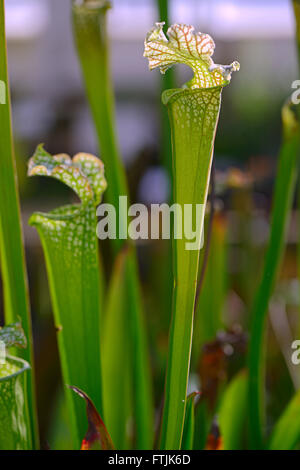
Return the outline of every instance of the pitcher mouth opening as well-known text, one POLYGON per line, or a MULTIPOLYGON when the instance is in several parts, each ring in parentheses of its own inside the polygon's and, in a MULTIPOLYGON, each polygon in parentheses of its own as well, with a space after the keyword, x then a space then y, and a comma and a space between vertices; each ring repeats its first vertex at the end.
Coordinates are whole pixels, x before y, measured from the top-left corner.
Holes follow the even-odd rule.
POLYGON ((24 360, 20 358, 9 355, 6 355, 4 364, 0 365, 0 370, 7 365, 11 366, 12 368, 12 372, 7 375, 1 376, 0 377, 0 383, 11 379, 20 375, 25 371, 30 369, 30 367, 29 363, 24 360))

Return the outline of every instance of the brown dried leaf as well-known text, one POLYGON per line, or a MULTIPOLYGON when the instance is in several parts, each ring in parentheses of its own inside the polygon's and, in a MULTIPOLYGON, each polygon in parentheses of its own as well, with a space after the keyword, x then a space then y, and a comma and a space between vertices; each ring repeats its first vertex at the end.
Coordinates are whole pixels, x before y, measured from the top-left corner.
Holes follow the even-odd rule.
POLYGON ((86 401, 86 406, 88 422, 88 429, 86 434, 82 442, 81 450, 114 450, 115 448, 113 443, 104 423, 99 414, 96 408, 91 400, 83 391, 76 387, 70 386, 71 389, 86 401))

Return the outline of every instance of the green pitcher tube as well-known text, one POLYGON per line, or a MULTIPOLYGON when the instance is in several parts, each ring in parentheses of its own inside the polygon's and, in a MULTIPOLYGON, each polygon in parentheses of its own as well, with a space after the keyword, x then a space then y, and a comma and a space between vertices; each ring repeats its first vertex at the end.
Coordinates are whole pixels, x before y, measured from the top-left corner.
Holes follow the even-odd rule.
POLYGON ((12 356, 6 356, 4 363, 0 365, 0 450, 27 450, 32 448, 29 419, 26 384, 28 371, 31 367, 26 361, 12 356))

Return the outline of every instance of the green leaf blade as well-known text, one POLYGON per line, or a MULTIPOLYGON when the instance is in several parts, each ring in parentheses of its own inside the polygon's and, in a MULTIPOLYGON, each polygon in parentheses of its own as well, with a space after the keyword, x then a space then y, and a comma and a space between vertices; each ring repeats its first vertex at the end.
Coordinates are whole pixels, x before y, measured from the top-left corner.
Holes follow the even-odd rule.
POLYGON ((300 391, 298 391, 287 406, 275 426, 273 430, 268 448, 271 450, 293 450, 300 441, 300 391))
POLYGON ((219 410, 218 414, 220 429, 223 441, 224 450, 240 450, 242 447, 242 442, 243 432, 246 428, 247 416, 248 384, 248 376, 246 371, 242 371, 236 375, 229 384, 225 391, 219 410))
POLYGON ((127 433, 128 423, 132 413, 132 373, 130 361, 130 347, 128 323, 128 307, 129 301, 126 286, 126 265, 128 261, 128 246, 117 256, 111 280, 106 303, 103 341, 102 350, 103 388, 103 397, 105 421, 112 437, 113 441, 118 449, 127 449, 130 445, 127 433))
POLYGON ((194 441, 195 421, 195 399, 200 392, 192 392, 187 398, 187 399, 184 428, 183 433, 182 444, 181 446, 182 450, 192 450, 194 441))
POLYGON ((294 108, 288 102, 283 108, 283 141, 279 156, 277 175, 274 191, 270 234, 262 276, 254 301, 251 314, 252 321, 251 332, 251 337, 248 360, 249 364, 249 421, 250 441, 252 449, 260 449, 264 447, 264 440, 265 406, 264 402, 265 388, 265 329, 269 303, 277 278, 284 250, 286 233, 289 221, 296 181, 298 157, 300 146, 300 139, 299 126, 294 108))
POLYGON ((4 93, 4 99, 1 95, 0 110, 1 136, 0 143, 0 185, 1 189, 0 206, 0 240, 1 264, 4 292, 4 311, 6 323, 15 323, 20 318, 30 347, 18 351, 19 356, 29 362, 31 366, 27 383, 28 391, 29 409, 32 432, 33 445, 35 449, 39 448, 38 426, 35 393, 34 364, 34 357, 31 318, 28 290, 23 237, 21 223, 20 207, 17 180, 12 134, 10 96, 7 66, 7 57, 5 31, 5 14, 4 0, 0 0, 0 91, 4 93))

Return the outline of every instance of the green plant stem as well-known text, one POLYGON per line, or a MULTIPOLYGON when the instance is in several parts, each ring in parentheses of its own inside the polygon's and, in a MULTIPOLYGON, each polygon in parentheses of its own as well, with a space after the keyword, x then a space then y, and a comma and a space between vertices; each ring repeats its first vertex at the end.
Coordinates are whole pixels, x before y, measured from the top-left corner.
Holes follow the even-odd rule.
MULTIPOLYGON (((169 174, 171 182, 172 172, 172 155, 171 140, 169 122, 167 108, 160 103, 161 113, 161 160, 169 174)), ((161 87, 162 91, 175 88, 175 69, 171 69, 165 74, 161 75, 161 87)), ((169 0, 157 0, 159 16, 160 20, 165 22, 167 27, 169 26, 169 0)))
POLYGON ((29 409, 32 432, 32 439, 34 448, 39 448, 39 443, 35 397, 34 374, 34 361, 32 332, 25 260, 20 211, 18 190, 12 136, 10 102, 9 83, 8 79, 5 29, 4 0, 0 0, 0 78, 1 90, 5 87, 5 104, 0 104, 0 120, 1 126, 0 131, 1 135, 0 142, 0 186, 1 190, 0 203, 0 241, 2 274, 4 289, 5 319, 7 323, 17 322, 20 318, 28 343, 28 348, 17 352, 23 359, 30 363, 31 369, 27 383, 28 391, 29 409))
MULTIPOLYGON (((203 210, 206 204, 212 160, 214 140, 219 114, 222 87, 215 87, 208 89, 182 90, 168 90, 163 95, 163 101, 168 107, 172 133, 174 193, 174 202, 179 204, 182 209, 185 204, 203 204, 203 210)), ((174 260, 173 264, 174 278, 173 309, 169 340, 168 361, 165 390, 165 397, 160 445, 162 449, 180 449, 184 423, 192 338, 194 309, 199 259, 200 242, 197 250, 187 250, 185 236, 181 239, 175 239, 173 248, 174 260)), ((201 216, 201 226, 196 228, 202 233, 204 221, 204 209, 201 216)), ((178 229, 178 224, 175 219, 174 227, 178 229)))
POLYGON ((283 110, 283 122, 284 136, 279 158, 277 174, 274 191, 270 236, 266 254, 262 277, 255 298, 251 314, 252 323, 249 356, 249 429, 250 444, 253 449, 261 449, 264 445, 264 416, 265 412, 264 399, 265 377, 265 328, 269 302, 271 297, 278 274, 284 249, 286 232, 288 225, 295 187, 300 143, 299 127, 293 112, 286 104, 283 110))
POLYGON ((167 27, 169 26, 169 0, 157 0, 158 9, 159 13, 159 21, 163 21, 165 22, 167 27))
MULTIPOLYGON (((106 14, 110 3, 100 0, 90 7, 88 1, 81 5, 73 4, 73 30, 87 95, 91 110, 101 151, 101 156, 105 164, 108 185, 107 194, 107 201, 115 207, 119 208, 119 196, 127 195, 128 191, 124 168, 120 156, 115 131, 114 102, 112 83, 109 66, 109 44, 106 23, 106 14)), ((125 280, 129 298, 128 311, 129 332, 131 340, 131 354, 136 432, 136 446, 140 449, 152 448, 153 436, 152 398, 149 365, 147 355, 147 343, 138 280, 138 270, 135 250, 132 250, 126 265, 125 280)), ((125 240, 117 237, 112 243, 115 254, 124 246, 125 240)), ((121 217, 117 231, 121 229, 125 234, 127 231, 127 217, 121 217)))
MULTIPOLYGON (((73 5, 73 28, 75 41, 85 84, 86 92, 97 134, 102 159, 105 164, 106 179, 109 183, 106 194, 106 200, 117 208, 119 204, 119 197, 128 194, 125 172, 122 164, 115 131, 115 107, 113 90, 109 64, 109 41, 107 31, 107 10, 111 7, 107 1, 98 1, 98 7, 90 8, 87 2, 81 6, 73 5)), ((125 241, 117 237, 112 243, 116 254, 125 241)), ((120 224, 125 229, 128 219, 121 219, 120 224)))
POLYGON ((294 10, 294 14, 296 22, 296 31, 295 29, 296 39, 297 48, 298 58, 298 63, 300 66, 300 1, 298 0, 292 0, 294 10))

